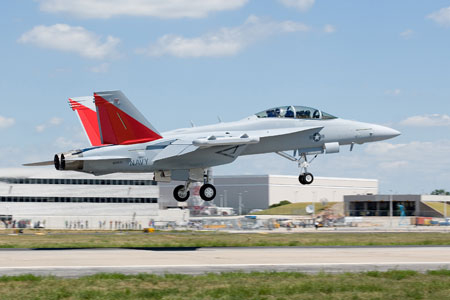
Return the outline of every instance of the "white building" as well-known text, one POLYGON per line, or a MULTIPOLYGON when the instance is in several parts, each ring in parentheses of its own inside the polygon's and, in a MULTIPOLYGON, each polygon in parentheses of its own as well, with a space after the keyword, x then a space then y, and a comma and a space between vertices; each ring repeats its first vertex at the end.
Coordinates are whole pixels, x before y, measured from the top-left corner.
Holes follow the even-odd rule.
MULTIPOLYGON (((378 180, 372 179, 338 178, 316 177, 312 185, 303 185, 299 183, 297 176, 274 175, 245 175, 243 176, 214 176, 214 184, 217 190, 217 196, 212 202, 218 206, 233 207, 236 212, 248 213, 251 209, 265 209, 272 205, 284 200, 287 200, 293 203, 300 202, 343 202, 345 195, 369 195, 378 193, 378 180)), ((172 195, 173 188, 178 184, 174 182, 169 184, 160 184, 160 201, 162 206, 176 206, 177 204, 172 195)))
POLYGON ((188 221, 189 214, 187 210, 160 210, 159 205, 159 188, 155 181, 151 180, 153 174, 128 174, 120 173, 98 176, 83 173, 67 171, 57 171, 51 168, 20 168, 16 169, 0 169, 0 215, 11 216, 17 223, 21 220, 29 222, 32 227, 38 224, 46 228, 97 229, 137 229, 147 227, 152 223, 165 222, 183 223, 188 221))

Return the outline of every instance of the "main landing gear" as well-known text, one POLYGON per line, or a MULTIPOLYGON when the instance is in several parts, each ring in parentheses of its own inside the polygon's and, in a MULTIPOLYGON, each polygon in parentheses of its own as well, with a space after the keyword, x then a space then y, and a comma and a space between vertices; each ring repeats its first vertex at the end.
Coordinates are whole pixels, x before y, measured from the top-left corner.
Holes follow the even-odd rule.
MULTIPOLYGON (((175 188, 173 192, 173 195, 176 200, 180 202, 184 202, 188 199, 190 195, 189 186, 191 182, 186 182, 188 183, 184 185, 180 185, 175 188)), ((216 188, 211 184, 207 183, 203 185, 202 186, 199 191, 199 194, 202 200, 207 201, 212 201, 216 196, 216 188)))
POLYGON ((190 194, 189 187, 184 185, 179 185, 174 189, 173 194, 174 198, 179 202, 184 202, 189 199, 190 194))
MULTIPOLYGON (((199 195, 203 201, 212 201, 216 196, 216 189, 213 185, 209 183, 211 180, 211 175, 210 171, 206 171, 203 176, 204 176, 203 182, 204 182, 199 191, 199 195)), ((189 188, 190 184, 197 181, 192 180, 188 180, 184 185, 180 185, 175 188, 173 192, 173 195, 176 200, 180 202, 184 202, 189 199, 190 193, 189 188)))
POLYGON ((216 189, 212 184, 206 183, 200 189, 199 193, 201 198, 205 201, 210 201, 214 199, 216 195, 216 189))

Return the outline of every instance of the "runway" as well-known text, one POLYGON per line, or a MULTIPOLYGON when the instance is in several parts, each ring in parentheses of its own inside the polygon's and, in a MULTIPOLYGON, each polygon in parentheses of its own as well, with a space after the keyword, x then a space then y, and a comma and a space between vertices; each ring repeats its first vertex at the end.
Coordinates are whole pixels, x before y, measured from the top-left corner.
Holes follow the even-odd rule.
POLYGON ((5 275, 34 274, 39 275, 52 275, 66 277, 75 277, 104 272, 110 273, 114 272, 128 274, 148 273, 157 274, 175 273, 184 274, 200 274, 211 272, 244 271, 291 271, 313 273, 322 271, 329 272, 354 272, 374 270, 382 271, 395 269, 424 271, 434 269, 450 269, 450 246, 431 246, 429 247, 324 247, 312 248, 290 247, 250 248, 201 248, 184 251, 164 250, 100 249, 52 250, 5 249, 0 251, 0 274, 5 275))

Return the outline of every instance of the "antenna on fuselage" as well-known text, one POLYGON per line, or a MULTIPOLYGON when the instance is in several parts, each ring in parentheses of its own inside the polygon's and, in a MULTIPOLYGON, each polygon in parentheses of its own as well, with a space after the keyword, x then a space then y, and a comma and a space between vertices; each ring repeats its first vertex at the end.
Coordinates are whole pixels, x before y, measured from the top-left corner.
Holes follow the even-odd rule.
POLYGON ((222 118, 221 120, 220 116, 217 116, 219 123, 222 123, 222 118))
POLYGON ((191 119, 190 121, 191 127, 195 127, 195 125, 193 121, 191 119))

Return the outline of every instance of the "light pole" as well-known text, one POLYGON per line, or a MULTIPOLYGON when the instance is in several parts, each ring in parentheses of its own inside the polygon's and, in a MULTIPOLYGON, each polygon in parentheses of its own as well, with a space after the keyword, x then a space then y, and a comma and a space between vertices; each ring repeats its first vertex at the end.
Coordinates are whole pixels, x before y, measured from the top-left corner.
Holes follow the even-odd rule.
POLYGON ((446 223, 447 221, 447 202, 445 199, 444 204, 444 216, 446 223))
MULTIPOLYGON (((242 202, 242 193, 241 191, 238 195, 238 205, 239 215, 242 215, 242 209, 244 206, 242 202)), ((246 193, 249 191, 244 191, 244 193, 246 193)))
POLYGON ((227 190, 224 190, 224 207, 228 207, 227 204, 227 190))
POLYGON ((242 215, 242 195, 241 191, 238 195, 238 214, 241 215, 242 215))
POLYGON ((392 195, 393 191, 391 190, 389 190, 389 214, 390 228, 392 229, 393 210, 393 193, 392 195))

